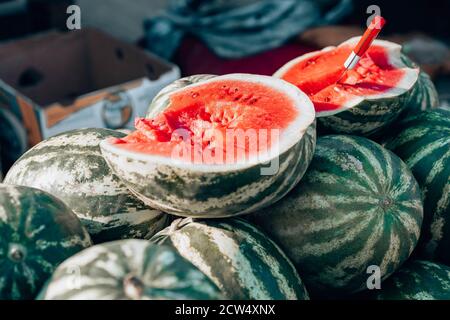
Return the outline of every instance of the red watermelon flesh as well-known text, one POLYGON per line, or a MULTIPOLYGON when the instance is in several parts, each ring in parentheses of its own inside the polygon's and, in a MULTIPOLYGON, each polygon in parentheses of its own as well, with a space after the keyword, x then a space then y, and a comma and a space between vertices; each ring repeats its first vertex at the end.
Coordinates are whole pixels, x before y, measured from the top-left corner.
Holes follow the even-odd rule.
POLYGON ((273 140, 269 129, 277 129, 281 131, 289 126, 298 116, 298 111, 290 97, 281 91, 263 84, 238 80, 220 80, 187 87, 172 94, 167 108, 153 119, 140 118, 136 120, 136 131, 124 138, 115 140, 116 145, 130 151, 160 156, 169 157, 175 152, 179 152, 181 148, 190 147, 190 161, 195 162, 199 159, 205 161, 202 157, 196 159, 196 153, 208 152, 214 157, 218 151, 222 156, 222 162, 226 163, 243 160, 238 157, 247 157, 269 149, 273 140), (256 142, 247 138, 241 140, 237 139, 227 139, 229 133, 238 135, 243 132, 249 133, 248 128, 256 133, 256 142), (227 156, 230 151, 230 140, 232 144, 232 157, 227 156), (266 131, 266 135, 258 133, 266 131))
POLYGON ((390 64, 387 50, 384 46, 373 45, 361 59, 353 70, 347 71, 344 77, 340 82, 336 83, 344 70, 343 64, 352 51, 352 45, 344 45, 332 49, 315 52, 295 60, 281 69, 275 75, 295 85, 307 94, 313 102, 317 113, 333 111, 337 110, 356 97, 362 97, 369 98, 388 91, 396 87, 405 74, 404 69, 396 67, 390 64))

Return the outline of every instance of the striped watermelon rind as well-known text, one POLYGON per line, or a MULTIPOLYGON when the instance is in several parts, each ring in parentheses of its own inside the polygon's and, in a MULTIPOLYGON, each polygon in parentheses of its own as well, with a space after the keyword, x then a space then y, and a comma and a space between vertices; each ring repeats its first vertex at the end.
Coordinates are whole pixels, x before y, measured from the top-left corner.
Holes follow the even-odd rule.
POLYGON ((73 212, 62 202, 46 192, 32 188, 0 184, 0 300, 19 299, 33 299, 58 265, 69 257, 91 245, 91 240, 87 232, 73 212))
MULTIPOLYGON (((414 97, 418 100, 423 93, 419 84, 419 68, 415 66, 408 67, 403 60, 403 56, 400 45, 384 40, 375 40, 374 45, 385 47, 389 54, 389 62, 393 65, 399 68, 405 68, 405 75, 397 87, 380 94, 352 100, 336 110, 317 113, 319 132, 350 134, 362 136, 372 136, 378 134, 383 131, 391 125, 407 107, 414 97)), ((318 54, 335 49, 335 47, 327 47, 319 51, 313 52, 299 57, 289 62, 275 73, 274 76, 280 78, 291 68, 296 64, 303 60, 308 59, 318 54)), ((359 37, 354 37, 344 42, 340 46, 351 44, 355 45, 359 41, 359 37)))
POLYGON ((331 135, 319 138, 313 160, 301 182, 284 198, 272 206, 252 215, 250 219, 260 226, 277 242, 295 264, 299 273, 313 297, 335 297, 353 293, 365 289, 368 276, 367 268, 372 265, 379 266, 382 280, 393 273, 410 255, 418 241, 423 214, 419 187, 412 174, 403 162, 391 152, 371 141, 362 137, 339 135, 331 135))
POLYGON ((226 299, 253 300, 293 300, 298 299, 302 300, 309 299, 307 292, 293 265, 277 245, 254 226, 240 219, 218 219, 200 220, 189 218, 176 220, 168 227, 156 235, 152 240, 158 243, 174 247, 183 256, 208 276, 222 291, 226 299))
POLYGON ((10 170, 5 178, 5 183, 35 187, 46 191, 54 195, 66 203, 77 215, 86 227, 96 243, 126 238, 149 238, 168 224, 167 216, 159 211, 148 207, 132 195, 118 177, 114 175, 101 155, 99 142, 108 137, 124 137, 124 134, 108 129, 82 129, 67 132, 50 138, 38 144, 23 155, 10 170))
POLYGON ((390 136, 385 142, 386 147, 402 158, 412 171, 422 189, 424 200, 424 221, 420 243, 422 257, 429 259, 434 259, 450 265, 450 141, 450 111, 442 109, 435 109, 419 112, 399 122, 390 136))
MULTIPOLYGON (((206 75, 182 79, 164 91, 167 95, 185 89, 184 85, 191 85, 203 84, 207 81, 234 80, 252 81, 282 90, 294 97, 301 114, 302 128, 296 131, 292 144, 273 157, 278 159, 279 169, 274 175, 261 175, 261 170, 270 166, 264 161, 219 165, 195 165, 173 161, 169 158, 164 158, 125 150, 107 141, 103 141, 100 145, 105 158, 113 170, 136 196, 149 205, 174 215, 201 218, 218 218, 245 214, 271 204, 284 196, 302 177, 312 157, 315 145, 316 133, 313 107, 311 101, 299 90, 286 82, 263 76, 237 74, 217 77, 206 75)), ((162 111, 168 104, 167 96, 161 95, 156 98, 154 109, 150 108, 149 114, 153 116, 162 111)))
POLYGON ((61 264, 39 296, 39 300, 164 300, 185 299, 189 300, 200 299, 205 300, 222 298, 220 291, 203 273, 177 253, 174 249, 167 246, 159 246, 144 240, 120 240, 94 246, 75 255, 61 264))
MULTIPOLYGON (((406 103, 407 107, 404 112, 405 115, 412 115, 420 111, 438 108, 439 104, 439 97, 436 89, 429 75, 425 71, 420 71, 418 81, 416 85, 414 86, 413 91, 410 96, 406 103)), ((411 68, 418 68, 417 64, 407 57, 406 55, 402 54, 401 58, 404 63, 411 68)))
POLYGON ((380 300, 450 300, 450 267, 445 265, 422 260, 412 260, 407 263, 398 271, 388 279, 381 284, 381 290, 374 290, 372 298, 380 300))

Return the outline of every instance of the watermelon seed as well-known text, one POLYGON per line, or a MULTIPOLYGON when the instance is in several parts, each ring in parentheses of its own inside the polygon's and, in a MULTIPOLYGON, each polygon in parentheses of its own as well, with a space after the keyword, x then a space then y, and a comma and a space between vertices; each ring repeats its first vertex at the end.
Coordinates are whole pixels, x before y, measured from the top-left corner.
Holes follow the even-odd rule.
POLYGON ((250 95, 244 95, 243 99, 242 100, 243 102, 247 102, 249 100, 253 98, 253 93, 248 94, 250 95))

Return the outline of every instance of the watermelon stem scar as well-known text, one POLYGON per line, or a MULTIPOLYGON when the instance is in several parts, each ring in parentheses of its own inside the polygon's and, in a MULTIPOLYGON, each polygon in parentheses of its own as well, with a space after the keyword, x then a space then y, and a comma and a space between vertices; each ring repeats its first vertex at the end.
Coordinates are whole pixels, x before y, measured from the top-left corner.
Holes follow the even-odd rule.
POLYGON ((136 276, 133 274, 129 274, 124 278, 123 282, 123 286, 125 294, 125 295, 131 299, 138 300, 143 296, 143 294, 145 286, 143 282, 136 276))
POLYGON ((25 247, 19 244, 11 243, 13 244, 10 244, 8 252, 8 257, 14 262, 18 263, 22 262, 25 258, 27 254, 27 251, 25 247))
POLYGON ((383 198, 380 202, 381 207, 385 210, 387 210, 392 206, 394 202, 391 198, 386 196, 386 197, 383 198))

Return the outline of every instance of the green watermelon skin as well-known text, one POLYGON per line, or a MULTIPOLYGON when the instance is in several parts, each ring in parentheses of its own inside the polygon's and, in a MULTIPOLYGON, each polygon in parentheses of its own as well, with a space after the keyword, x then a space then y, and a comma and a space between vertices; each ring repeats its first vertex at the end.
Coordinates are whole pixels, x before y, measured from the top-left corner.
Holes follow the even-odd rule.
POLYGON ((378 135, 386 130, 399 116, 406 109, 407 103, 410 99, 411 93, 416 89, 412 88, 410 91, 394 98, 385 98, 373 100, 365 100, 357 106, 335 114, 321 117, 318 117, 318 130, 323 134, 348 134, 369 137, 378 135))
POLYGON ((252 225, 241 219, 218 219, 200 220, 187 218, 176 220, 168 227, 156 235, 152 240, 157 243, 172 246, 185 258, 206 274, 221 290, 226 299, 251 300, 305 300, 310 298, 301 280, 292 264, 278 246, 252 225))
POLYGON ((0 184, 0 300, 6 300, 33 299, 58 265, 69 257, 91 245, 91 238, 74 213, 62 202, 46 192, 31 188, 0 184))
POLYGON ((78 216, 87 228, 95 243, 127 238, 149 238, 168 224, 168 216, 158 211, 148 207, 132 195, 118 177, 114 175, 101 155, 99 142, 108 137, 123 137, 124 134, 108 129, 82 129, 67 132, 53 137, 40 143, 31 149, 20 158, 10 170, 5 178, 5 183, 35 187, 46 191, 54 195, 66 203, 78 216))
POLYGON ((222 298, 220 291, 203 273, 182 257, 172 248, 165 246, 159 246, 144 240, 120 240, 94 246, 81 252, 67 260, 59 266, 48 283, 39 296, 39 300, 175 300, 182 299, 190 300, 199 299, 206 300, 222 298))
POLYGON ((422 260, 412 260, 407 263, 398 271, 388 279, 381 284, 381 290, 375 290, 371 298, 382 300, 450 300, 450 267, 444 265, 422 260))
POLYGON ((379 266, 383 280, 394 272, 410 255, 418 241, 423 215, 421 197, 418 184, 405 164, 395 155, 374 142, 361 137, 341 135, 332 135, 319 138, 312 162, 301 182, 284 198, 274 205, 251 216, 250 219, 265 230, 273 240, 279 244, 296 266, 312 297, 340 297, 365 289, 368 276, 367 268, 372 265, 379 266))
POLYGON ((450 141, 450 111, 442 109, 436 109, 421 112, 406 118, 397 125, 390 138, 386 139, 385 146, 402 158, 412 171, 422 189, 424 200, 424 220, 419 250, 422 257, 450 264, 450 141))

